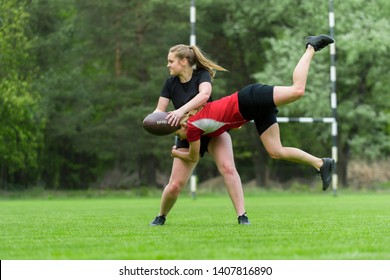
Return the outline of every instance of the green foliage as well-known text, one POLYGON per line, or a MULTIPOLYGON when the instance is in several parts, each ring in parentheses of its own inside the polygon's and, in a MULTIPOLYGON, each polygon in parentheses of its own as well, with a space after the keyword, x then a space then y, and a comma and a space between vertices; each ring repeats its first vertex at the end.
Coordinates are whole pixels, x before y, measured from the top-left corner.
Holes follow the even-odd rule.
POLYGON ((30 176, 35 177, 33 172, 37 167, 38 152, 42 145, 42 136, 43 120, 39 104, 39 94, 32 87, 32 80, 35 72, 34 59, 30 54, 30 50, 32 45, 32 40, 26 36, 29 16, 25 9, 23 2, 19 3, 8 1, 1 1, 0 9, 0 93, 0 165, 3 171, 0 176, 1 183, 2 187, 8 183, 27 184, 26 177, 30 176))
POLYGON ((10 77, 6 80, 1 81, 0 86, 0 90, 2 94, 0 102, 1 103, 0 120, 1 129, 0 132, 0 140, 2 144, 0 148, 1 161, 3 165, 7 165, 11 172, 37 167, 37 155, 38 149, 41 144, 41 134, 38 116, 36 115, 37 107, 37 101, 32 97, 28 83, 17 79, 11 80, 10 77))
POLYGON ((390 48, 390 21, 388 15, 390 7, 387 1, 356 1, 348 4, 344 2, 337 3, 335 9, 350 9, 351 13, 346 13, 339 19, 337 31, 338 35, 337 47, 338 53, 338 70, 339 106, 341 130, 344 134, 342 144, 343 150, 349 153, 352 149, 352 158, 364 156, 369 159, 387 158, 389 153, 390 101, 387 97, 387 90, 390 85, 388 77, 388 66, 390 62, 389 52, 390 48))
POLYGON ((368 159, 373 160, 383 158, 387 158, 390 151, 390 140, 388 132, 386 129, 390 124, 389 113, 378 111, 380 112, 373 111, 372 104, 362 104, 358 106, 353 105, 351 101, 346 101, 344 107, 350 108, 343 117, 343 127, 345 131, 349 131, 349 135, 348 139, 345 139, 345 144, 350 146, 354 155, 362 155, 368 159))
MULTIPOLYGON (((47 8, 52 10, 44 14, 40 12, 47 1, 37 1, 31 10, 40 16, 33 19, 34 25, 39 35, 36 46, 37 56, 43 47, 47 49, 57 49, 46 60, 42 59, 42 75, 36 85, 44 97, 44 103, 48 121, 46 129, 45 150, 42 157, 42 164, 45 174, 44 183, 49 188, 83 188, 103 178, 110 170, 119 168, 125 174, 144 174, 142 163, 148 159, 156 164, 152 168, 163 167, 165 155, 169 153, 169 149, 165 149, 166 153, 160 157, 163 144, 168 142, 168 138, 158 144, 142 130, 141 124, 142 118, 152 111, 157 101, 158 91, 166 76, 157 65, 147 65, 144 61, 159 61, 164 66, 167 47, 163 50, 158 40, 164 37, 157 36, 159 22, 153 20, 159 11, 162 2, 120 1, 109 2, 82 1, 74 3, 54 2, 47 8), (142 149, 147 143, 155 149, 142 149), (47 22, 55 23, 45 28, 47 22), (158 153, 151 154, 156 148, 158 153)), ((146 184, 155 184, 155 178, 151 178, 146 184)), ((167 11, 176 7, 166 6, 167 11)), ((134 183, 144 183, 137 179, 134 183)))
MULTIPOLYGON (((189 15, 190 1, 156 0, 114 0, 110 1, 46 0, 29 1, 3 0, 0 4, 0 115, 0 159, 3 183, 20 184, 41 184, 47 188, 71 188, 110 187, 105 185, 113 171, 119 171, 127 185, 163 185, 167 178, 158 180, 158 174, 168 175, 171 167, 170 150, 174 137, 155 137, 147 134, 141 127, 142 119, 155 108, 161 88, 168 75, 165 67, 167 52, 172 45, 189 42, 189 15)), ((321 33, 328 34, 328 1, 301 1, 295 0, 271 1, 241 1, 205 0, 196 2, 196 24, 197 44, 213 59, 231 72, 218 73, 213 86, 213 97, 218 98, 234 92, 249 83, 258 82, 277 85, 290 84, 292 71, 303 51, 306 36, 321 33)), ((338 114, 339 125, 340 165, 345 168, 351 158, 385 158, 389 156, 390 106, 387 90, 390 86, 388 76, 390 36, 389 1, 335 1, 338 114)), ((279 180, 307 173, 306 167, 296 166, 294 173, 283 163, 270 160, 258 141, 258 135, 250 126, 232 134, 236 158, 245 180, 265 178, 279 180)), ((329 53, 326 49, 316 54, 309 72, 306 94, 299 102, 280 108, 279 116, 305 116, 322 117, 331 115, 329 104, 329 53)), ((283 145, 298 147, 318 156, 329 156, 331 147, 329 125, 288 124, 281 126, 283 145)), ((219 173, 210 157, 204 156, 196 171, 201 181, 219 173)))

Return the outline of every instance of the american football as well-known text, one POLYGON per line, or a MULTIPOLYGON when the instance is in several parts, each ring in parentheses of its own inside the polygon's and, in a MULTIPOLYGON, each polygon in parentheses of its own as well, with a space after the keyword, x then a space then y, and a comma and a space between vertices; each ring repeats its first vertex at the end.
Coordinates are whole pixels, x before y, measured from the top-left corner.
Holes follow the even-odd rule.
POLYGON ((156 112, 149 114, 143 121, 143 128, 149 133, 157 136, 161 136, 168 135, 172 133, 177 130, 180 126, 171 126, 166 119, 166 118, 168 114, 167 112, 156 112))

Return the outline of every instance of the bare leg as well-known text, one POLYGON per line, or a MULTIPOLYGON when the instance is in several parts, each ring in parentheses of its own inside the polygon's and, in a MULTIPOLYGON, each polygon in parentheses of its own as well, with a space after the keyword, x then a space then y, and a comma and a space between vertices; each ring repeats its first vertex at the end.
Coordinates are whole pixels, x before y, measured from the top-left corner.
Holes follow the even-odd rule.
POLYGON ((174 205, 179 195, 182 190, 186 185, 197 163, 192 163, 186 162, 178 158, 174 158, 172 167, 171 176, 168 183, 164 189, 161 202, 160 209, 160 215, 168 215, 168 214, 174 205))
POLYGON ((306 84, 308 72, 309 72, 310 64, 315 52, 312 46, 308 45, 308 47, 296 66, 293 73, 293 86, 274 86, 274 102, 276 106, 280 106, 285 105, 291 103, 295 101, 304 95, 306 84))
MULTIPOLYGON (((271 158, 284 160, 309 165, 320 171, 323 182, 323 190, 326 190, 330 184, 333 167, 332 161, 328 159, 323 160, 297 148, 289 147, 283 147, 280 138, 280 132, 278 123, 275 123, 266 130, 260 137, 260 139, 271 158)), ((304 95, 305 91, 306 83, 311 61, 314 55, 315 51, 311 45, 307 45, 307 48, 295 68, 293 74, 293 86, 275 86, 273 94, 275 106, 280 106, 288 104, 295 101, 304 95)), ((327 38, 325 44, 330 42, 327 38)))
POLYGON ((210 153, 214 159, 218 169, 223 178, 230 197, 238 217, 239 216, 245 213, 244 196, 242 186, 241 179, 236 169, 234 160, 232 144, 230 135, 228 133, 224 133, 216 138, 214 138, 210 141, 208 149, 210 153))
POLYGON ((323 163, 323 160, 305 152, 297 148, 287 147, 283 147, 281 143, 279 126, 276 122, 264 132, 260 137, 260 139, 271 158, 289 161, 299 163, 310 165, 319 170, 323 163))

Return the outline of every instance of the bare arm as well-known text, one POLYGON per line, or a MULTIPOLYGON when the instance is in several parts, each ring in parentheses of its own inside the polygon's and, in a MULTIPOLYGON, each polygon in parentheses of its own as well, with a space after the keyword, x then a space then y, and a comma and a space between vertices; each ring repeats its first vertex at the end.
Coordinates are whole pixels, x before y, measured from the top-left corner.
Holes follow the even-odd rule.
POLYGON ((167 110, 170 100, 170 99, 163 97, 159 97, 158 103, 156 109, 155 108, 154 112, 165 112, 167 110))
POLYGON ((207 102, 211 95, 212 89, 212 85, 208 82, 204 82, 199 85, 199 92, 195 97, 178 109, 169 113, 167 117, 168 123, 172 125, 178 125, 181 117, 186 113, 202 105, 207 102))
POLYGON ((191 142, 189 143, 189 147, 188 151, 178 150, 177 151, 176 146, 173 146, 172 151, 171 153, 172 157, 176 157, 188 162, 198 162, 199 160, 200 140, 196 140, 198 141, 191 142))

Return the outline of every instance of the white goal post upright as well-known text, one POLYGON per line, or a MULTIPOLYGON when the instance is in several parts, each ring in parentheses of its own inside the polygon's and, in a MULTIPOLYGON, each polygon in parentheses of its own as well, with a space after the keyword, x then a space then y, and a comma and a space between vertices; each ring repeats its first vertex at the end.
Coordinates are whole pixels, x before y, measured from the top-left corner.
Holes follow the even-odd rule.
MULTIPOLYGON (((337 172, 338 160, 338 136, 337 113, 337 106, 336 83, 336 42, 330 45, 330 75, 331 97, 331 107, 333 120, 332 127, 332 156, 335 160, 336 164, 335 165, 335 170, 333 174, 332 182, 332 186, 334 195, 336 195, 338 186, 338 176, 337 172)), ((329 26, 330 36, 335 39, 335 24, 334 5, 333 0, 329 0, 329 26)))
MULTIPOLYGON (((196 20, 196 11, 195 0, 191 0, 190 11, 190 24, 191 28, 190 39, 190 45, 192 46, 196 45, 196 34, 195 30, 196 20)), ((190 178, 190 189, 193 200, 194 199, 196 198, 197 181, 197 177, 194 169, 193 173, 190 178)))
POLYGON ((190 45, 196 45, 196 34, 195 30, 196 18, 196 11, 195 0, 191 0, 190 13, 190 22, 191 28, 190 41, 190 45))

